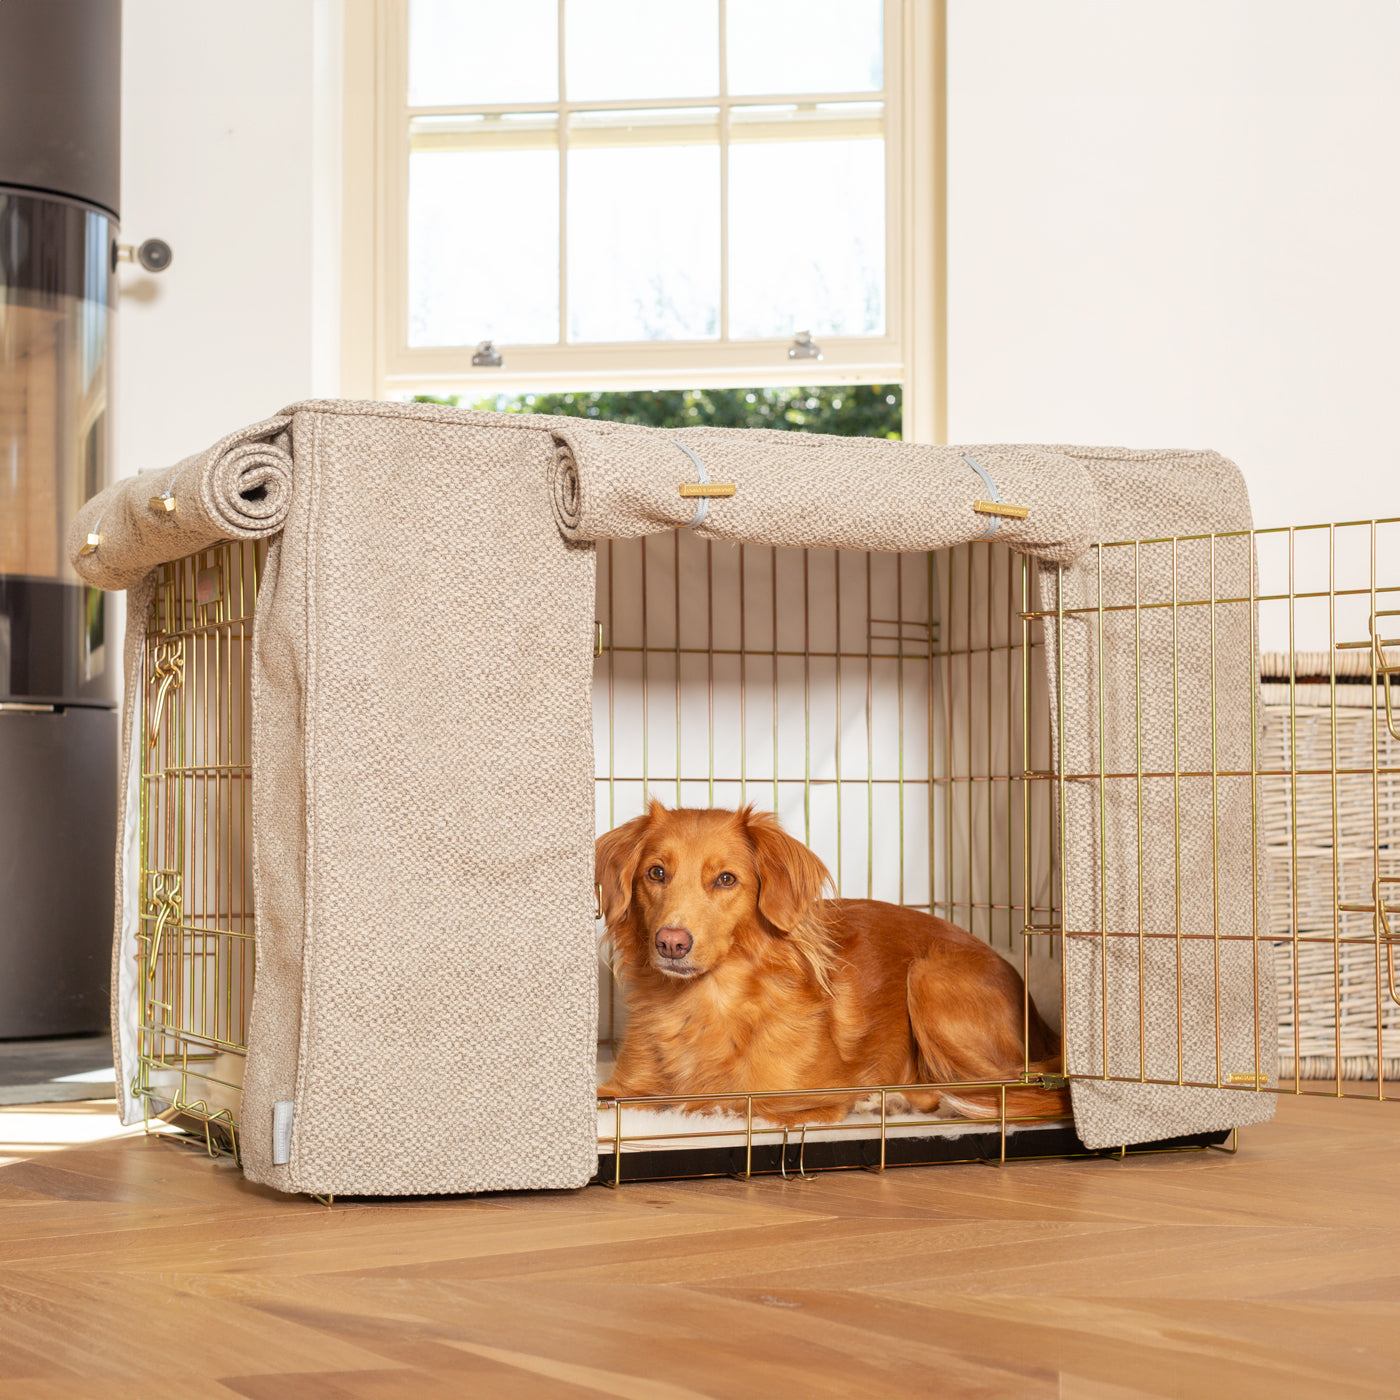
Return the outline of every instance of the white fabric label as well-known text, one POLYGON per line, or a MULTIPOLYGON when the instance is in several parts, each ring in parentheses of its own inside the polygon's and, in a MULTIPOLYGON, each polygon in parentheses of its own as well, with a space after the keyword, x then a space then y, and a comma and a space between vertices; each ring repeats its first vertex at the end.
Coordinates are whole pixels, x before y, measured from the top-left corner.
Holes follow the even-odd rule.
POLYGON ((274 1101, 272 1164, 283 1165, 290 1163, 290 1149, 294 1110, 294 1101, 274 1101))

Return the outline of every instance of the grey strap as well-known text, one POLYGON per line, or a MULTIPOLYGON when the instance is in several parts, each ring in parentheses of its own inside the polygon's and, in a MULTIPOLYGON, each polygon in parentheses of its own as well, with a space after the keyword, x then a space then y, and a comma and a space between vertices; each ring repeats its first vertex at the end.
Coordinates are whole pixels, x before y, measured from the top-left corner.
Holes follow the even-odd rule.
MULTIPOLYGON (((672 439, 672 443, 688 456, 697 467, 700 484, 709 484, 710 479, 703 463, 696 453, 684 444, 672 439)), ((709 497, 701 497, 697 499, 695 514, 692 519, 680 528, 694 529, 703 523, 708 513, 709 497)))
MULTIPOLYGON (((962 454, 961 459, 976 471, 986 487, 992 501, 999 503, 1005 503, 995 483, 989 473, 978 463, 968 455, 962 454)), ((999 526, 1000 518, 992 515, 980 538, 986 539, 995 534, 999 526)))
POLYGON ((177 508, 177 503, 173 496, 173 485, 180 468, 180 463, 172 470, 165 487, 159 496, 149 497, 148 504, 152 510, 159 510, 165 513, 173 513, 177 508))
POLYGON ((79 548, 79 556, 85 556, 94 554, 98 551, 101 541, 101 527, 102 521, 105 517, 105 507, 88 533, 85 543, 79 548))

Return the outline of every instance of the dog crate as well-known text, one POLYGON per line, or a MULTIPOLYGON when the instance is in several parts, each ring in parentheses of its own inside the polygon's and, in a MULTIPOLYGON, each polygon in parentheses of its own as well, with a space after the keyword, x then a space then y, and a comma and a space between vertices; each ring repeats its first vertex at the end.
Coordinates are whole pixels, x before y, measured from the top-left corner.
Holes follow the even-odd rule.
MULTIPOLYGON (((598 831, 640 814, 650 793, 673 805, 769 808, 828 864, 840 892, 927 910, 971 930, 1016 965, 1047 1022, 1065 1026, 1066 975, 1096 977, 1102 1025, 1066 1042, 1067 1080, 1392 1099, 1400 1002, 1393 965, 1400 910, 1397 791, 1400 768, 1400 579, 1393 578, 1399 523, 1387 521, 1099 545, 1091 553, 1092 593, 1076 598, 1060 571, 989 541, 918 555, 714 544, 683 531, 599 544, 594 709, 598 831), (1110 743, 1099 668, 1096 745, 1074 754, 1052 720, 1051 688, 1080 684, 1069 652, 1113 639, 1130 656, 1133 727, 1110 743), (1136 811, 1136 887, 1121 898, 1103 886, 1094 921, 1067 877, 1067 844, 1095 811, 1097 842, 1113 840, 1112 802, 1136 811), (1222 959, 1239 954, 1252 969, 1255 1008, 1278 968, 1278 1021, 1255 1010, 1251 1046, 1222 1046, 1222 959), (1230 860, 1245 860, 1254 913, 1242 926, 1214 909, 1207 933, 1190 932, 1182 911, 1230 860), (1176 1044, 1150 1044, 1145 970, 1167 961, 1176 975, 1176 1044), (1215 969, 1215 1037, 1182 1028, 1186 980, 1215 969), (1217 698, 1244 676, 1252 722, 1241 739, 1216 722, 1217 698), (1204 851, 1183 845, 1179 814, 1191 802, 1212 815, 1204 851), (1242 840, 1216 816, 1243 793, 1249 829, 1242 840), (1188 689, 1210 725, 1188 737, 1180 718, 1188 689), (1110 1034, 1109 1015, 1136 1010, 1137 1039, 1110 1034), (1166 845, 1147 846, 1143 833, 1156 813, 1166 845), (1276 1050, 1283 1077, 1266 1072, 1276 1050)), ((152 1114, 194 1129, 211 1148, 237 1151, 241 1070, 254 977, 250 832, 249 645, 264 545, 225 544, 160 568, 148 618, 141 716, 141 928, 131 968, 142 1008, 133 1091, 152 1114)), ((900 1085, 874 1085, 847 1121, 793 1131, 767 1125, 760 1094, 735 1096, 732 1114, 679 1116, 679 1100, 600 1104, 599 1179, 760 1172, 1074 1154, 1084 1150, 1070 1124, 1019 1121, 1004 1110, 990 1124, 898 1112, 900 1085)), ((625 1026, 625 1003, 602 950, 600 957, 599 1082, 625 1026)), ((1204 1148, 1227 1140, 1218 1132, 1156 1145, 1204 1148)))

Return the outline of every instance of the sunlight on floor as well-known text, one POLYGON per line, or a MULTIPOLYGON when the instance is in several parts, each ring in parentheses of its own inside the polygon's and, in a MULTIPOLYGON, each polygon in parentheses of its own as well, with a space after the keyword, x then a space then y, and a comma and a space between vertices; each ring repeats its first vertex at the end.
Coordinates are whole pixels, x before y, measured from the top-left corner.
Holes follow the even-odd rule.
POLYGON ((128 1128, 121 1126, 114 1100, 98 1100, 9 1107, 0 1107, 0 1165, 72 1146, 141 1133, 145 1130, 141 1124, 128 1128))

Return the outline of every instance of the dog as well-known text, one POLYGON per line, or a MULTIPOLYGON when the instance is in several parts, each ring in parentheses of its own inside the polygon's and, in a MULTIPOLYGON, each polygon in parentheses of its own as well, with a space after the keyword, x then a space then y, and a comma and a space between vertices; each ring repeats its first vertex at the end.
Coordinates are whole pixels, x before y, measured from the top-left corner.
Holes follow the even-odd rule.
MULTIPOLYGON (((752 809, 668 809, 654 799, 647 812, 597 839, 595 872, 617 972, 626 985, 629 1019, 612 1075, 599 1097, 714 1095, 683 1106, 692 1110, 735 1109, 734 1095, 781 1090, 1018 1079, 1028 1063, 1032 1073, 1057 1071, 1059 1043, 1024 992, 1021 976, 982 940, 942 919, 877 900, 822 898, 834 885, 823 861, 783 829, 774 815, 752 809)), ((754 1101, 754 1115, 782 1126, 840 1121, 867 1095, 856 1091, 754 1101)), ((973 1118, 1000 1116, 1000 1089, 908 1092, 895 1106, 930 1113, 944 1106, 973 1118)), ((1010 1116, 1068 1117, 1068 1093, 1036 1086, 1007 1087, 1005 1111, 1010 1116)))

